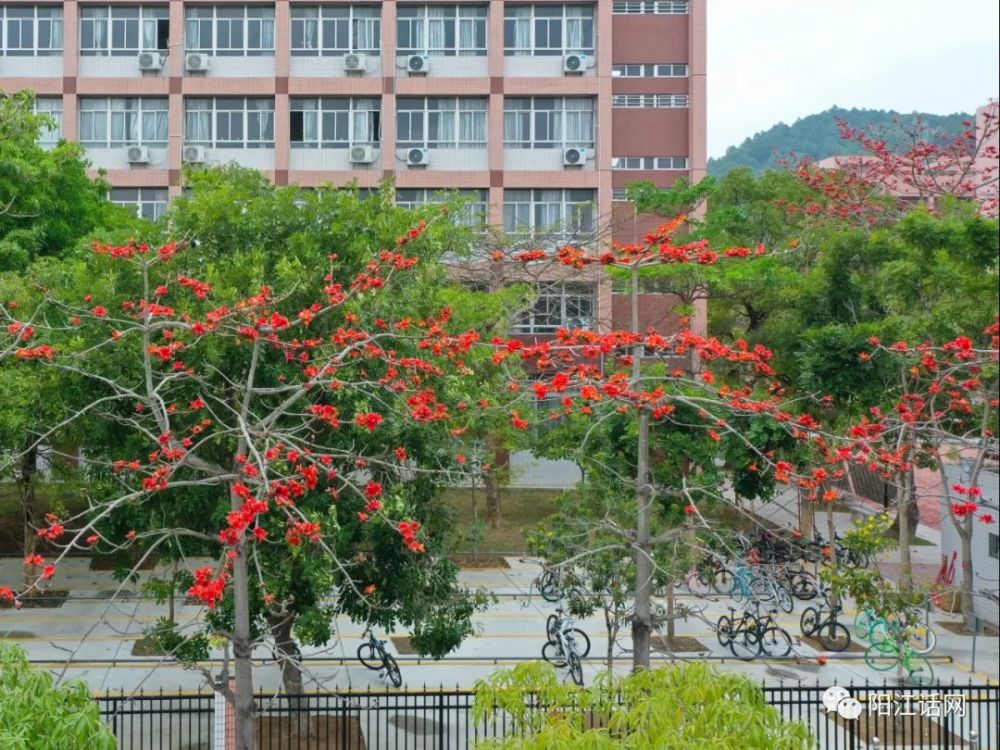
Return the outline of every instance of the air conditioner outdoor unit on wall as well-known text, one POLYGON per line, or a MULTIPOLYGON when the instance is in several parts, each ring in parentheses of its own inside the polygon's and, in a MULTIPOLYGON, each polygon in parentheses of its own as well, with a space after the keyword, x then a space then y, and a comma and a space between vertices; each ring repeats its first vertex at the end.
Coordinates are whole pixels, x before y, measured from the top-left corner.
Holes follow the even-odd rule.
POLYGON ((563 165, 569 167, 577 167, 581 166, 585 163, 587 156, 586 149, 578 148, 566 148, 563 153, 563 165))
POLYGON ((407 150, 406 157, 407 164, 410 166, 425 166, 429 163, 430 155, 430 150, 425 148, 414 148, 407 150))
POLYGON ((588 66, 588 61, 587 56, 578 54, 569 54, 564 57, 563 64, 563 68, 564 74, 571 75, 575 74, 579 75, 584 73, 588 66))
POLYGON ((366 57, 364 54, 354 53, 344 55, 343 62, 345 71, 350 72, 364 73, 366 69, 366 57))
POLYGON ((164 59, 159 52, 143 52, 138 55, 138 66, 141 71, 160 71, 163 67, 164 59))
POLYGON ((210 56, 203 53, 195 52, 185 54, 185 67, 190 72, 204 72, 208 70, 210 65, 210 56))
POLYGON ((375 151, 373 147, 369 146, 353 146, 350 150, 350 162, 356 164, 370 164, 374 162, 375 158, 375 151))
POLYGON ((146 146, 133 145, 126 148, 126 158, 129 164, 148 164, 150 160, 149 150, 146 146))
POLYGON ((410 75, 420 75, 428 73, 430 58, 426 55, 412 55, 407 58, 406 70, 410 75))
POLYGON ((185 163, 194 164, 203 164, 206 160, 206 149, 202 146, 184 146, 182 154, 182 158, 185 163))

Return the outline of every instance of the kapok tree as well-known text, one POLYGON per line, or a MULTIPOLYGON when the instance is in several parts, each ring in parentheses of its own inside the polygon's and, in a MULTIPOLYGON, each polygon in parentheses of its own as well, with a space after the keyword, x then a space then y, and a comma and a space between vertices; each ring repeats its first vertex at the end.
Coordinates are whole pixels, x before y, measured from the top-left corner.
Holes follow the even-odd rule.
POLYGON ((56 577, 59 561, 72 551, 98 548, 108 553, 141 548, 144 557, 172 544, 188 555, 211 553, 218 562, 195 569, 188 594, 206 606, 208 630, 232 643, 236 689, 221 688, 236 707, 237 748, 254 747, 252 649, 269 633, 281 658, 287 691, 301 691, 303 666, 293 637, 315 643, 328 641, 334 614, 386 627, 411 626, 417 648, 436 656, 451 650, 471 631, 471 616, 483 601, 456 586, 454 565, 433 555, 434 489, 460 467, 452 438, 470 407, 450 386, 493 364, 474 348, 480 334, 458 324, 496 316, 491 301, 462 297, 433 263, 454 228, 420 223, 391 237, 387 250, 371 248, 409 216, 404 212, 376 223, 364 212, 378 208, 348 195, 305 196, 270 187, 235 202, 189 242, 99 244, 71 270, 48 268, 51 293, 45 333, 15 349, 20 366, 48 368, 92 388, 93 398, 75 417, 102 438, 88 449, 88 468, 95 480, 88 510, 72 517, 51 519, 40 534, 62 551, 51 559, 35 559, 42 573, 21 591, 0 588, 0 596, 12 600, 56 577), (281 230, 276 213, 296 203, 285 256, 271 260, 259 245, 281 230), (350 223, 342 246, 317 256, 316 238, 305 228, 350 223), (54 291, 68 279, 87 278, 92 288, 75 296, 54 291), (245 214, 264 221, 259 235, 231 213, 242 202, 245 214))
POLYGON ((861 151, 861 155, 837 157, 832 169, 823 168, 808 159, 790 164, 800 180, 815 192, 817 199, 802 205, 788 207, 811 216, 830 216, 868 227, 894 221, 914 203, 936 204, 946 198, 955 198, 976 203, 984 216, 996 217, 1000 208, 1000 115, 996 101, 978 110, 975 120, 964 121, 962 133, 949 137, 932 134, 919 118, 907 125, 900 121, 887 131, 854 128, 844 121, 838 120, 841 137, 861 151))
MULTIPOLYGON (((576 271, 594 267, 617 268, 629 278, 632 295, 632 318, 629 330, 559 330, 553 340, 530 344, 517 339, 493 342, 500 348, 496 359, 519 358, 538 376, 521 388, 541 399, 558 398, 560 407, 544 420, 580 413, 598 421, 614 413, 634 416, 635 461, 631 489, 635 496, 633 526, 608 525, 635 558, 634 611, 632 618, 633 667, 649 667, 655 546, 669 540, 651 532, 654 507, 666 497, 690 506, 691 516, 699 516, 698 501, 705 496, 722 497, 725 489, 713 478, 692 474, 678 478, 679 489, 668 492, 651 477, 651 424, 662 422, 702 432, 718 444, 730 433, 758 458, 753 471, 790 477, 791 468, 772 451, 760 448, 734 426, 736 417, 766 417, 792 434, 803 438, 819 424, 811 414, 797 414, 781 404, 770 363, 771 351, 739 341, 728 343, 684 329, 677 331, 639 331, 638 302, 639 277, 643 269, 668 265, 712 265, 718 262, 748 262, 765 252, 764 248, 731 248, 717 253, 704 241, 677 242, 674 237, 685 221, 681 216, 634 245, 613 244, 606 250, 591 251, 570 245, 553 251, 541 249, 523 253, 517 260, 528 263, 554 259, 576 271)), ((513 424, 528 429, 530 421, 518 411, 511 416, 513 424)), ((670 530, 671 536, 684 531, 670 530)))
POLYGON ((973 567, 972 544, 973 522, 996 524, 996 516, 979 508, 982 491, 979 479, 989 456, 995 453, 998 428, 998 360, 1000 356, 1000 319, 976 337, 962 336, 940 344, 925 341, 916 345, 901 341, 886 345, 873 337, 870 351, 862 354, 863 359, 882 358, 894 365, 899 375, 887 408, 873 407, 868 417, 850 428, 851 443, 839 449, 840 458, 864 466, 899 484, 901 564, 900 586, 905 592, 913 588, 912 566, 908 555, 910 535, 916 530, 909 528, 905 504, 917 501, 915 468, 930 468, 939 473, 940 498, 961 541, 962 583, 962 612, 967 618, 973 615, 973 567), (959 482, 948 477, 947 464, 963 464, 970 467, 959 482))

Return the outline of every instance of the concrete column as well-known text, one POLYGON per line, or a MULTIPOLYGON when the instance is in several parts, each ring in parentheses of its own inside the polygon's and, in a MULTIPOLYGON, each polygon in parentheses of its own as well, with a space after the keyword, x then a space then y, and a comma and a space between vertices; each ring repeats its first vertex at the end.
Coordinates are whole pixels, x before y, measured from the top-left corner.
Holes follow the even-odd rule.
POLYGON ((383 75, 382 98, 382 131, 381 136, 383 177, 391 176, 397 168, 395 155, 396 147, 396 131, 395 88, 397 73, 395 65, 395 55, 397 35, 396 20, 396 0, 387 0, 381 4, 382 42, 382 69, 383 75))
POLYGON ((80 25, 79 18, 79 3, 74 0, 67 0, 62 3, 63 8, 63 74, 65 78, 76 78, 79 70, 79 49, 80 45, 79 36, 80 25))
POLYGON ((691 0, 689 19, 689 126, 689 168, 691 181, 695 183, 707 175, 707 141, 706 134, 707 124, 706 85, 707 65, 707 15, 706 0, 691 0))

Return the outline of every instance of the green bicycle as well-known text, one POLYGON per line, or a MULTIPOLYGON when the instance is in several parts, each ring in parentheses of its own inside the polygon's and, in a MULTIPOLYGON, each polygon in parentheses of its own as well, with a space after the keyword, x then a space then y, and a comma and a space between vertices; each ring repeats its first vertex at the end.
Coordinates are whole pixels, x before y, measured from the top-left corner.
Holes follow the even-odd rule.
POLYGON ((865 653, 865 661, 868 666, 877 671, 888 671, 901 665, 907 674, 907 680, 912 684, 919 686, 926 686, 934 683, 934 675, 932 667, 929 661, 925 656, 909 646, 907 642, 900 642, 890 639, 886 639, 872 644, 865 653))
POLYGON ((887 619, 878 615, 871 609, 866 607, 860 610, 855 617, 853 625, 853 631, 856 638, 868 640, 872 644, 883 642, 887 640, 899 640, 898 636, 906 629, 906 640, 910 648, 918 654, 929 654, 936 646, 936 634, 934 630, 925 624, 907 626, 895 619, 887 619))

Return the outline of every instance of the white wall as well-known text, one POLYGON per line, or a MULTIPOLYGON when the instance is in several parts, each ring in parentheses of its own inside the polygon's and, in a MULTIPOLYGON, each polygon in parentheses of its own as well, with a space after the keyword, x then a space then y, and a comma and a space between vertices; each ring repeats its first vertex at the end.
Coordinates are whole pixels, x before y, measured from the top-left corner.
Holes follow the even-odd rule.
POLYGON ((234 162, 247 167, 265 170, 274 170, 275 158, 275 149, 250 149, 228 148, 207 148, 206 163, 218 165, 234 162))
POLYGON ((342 56, 290 57, 290 76, 317 76, 338 77, 351 76, 366 77, 371 76, 379 78, 382 74, 382 59, 378 56, 366 55, 366 65, 364 73, 351 72, 347 73, 344 69, 342 56))
POLYGON ((87 156, 95 168, 112 169, 131 169, 135 170, 146 169, 167 169, 167 148, 149 148, 150 160, 148 164, 140 165, 130 165, 126 158, 127 146, 111 148, 87 148, 87 156))
POLYGON ((528 451, 515 451, 510 456, 510 486, 520 488, 568 489, 573 487, 582 480, 582 473, 575 463, 565 460, 553 460, 538 458, 528 451))
POLYGON ((293 170, 382 170, 382 161, 380 149, 375 149, 376 159, 372 164, 354 164, 349 159, 350 149, 317 149, 291 148, 289 154, 289 168, 293 170))
POLYGON ((414 171, 425 169, 431 171, 459 171, 482 170, 488 169, 488 154, 487 149, 431 149, 429 165, 425 167, 408 167, 406 161, 406 156, 409 149, 397 149, 394 169, 399 170, 407 169, 414 171))
MULTIPOLYGON (((987 513, 994 515, 994 522, 987 525, 977 518, 972 522, 973 534, 972 539, 973 593, 978 594, 981 589, 995 590, 1000 588, 1000 562, 995 558, 989 557, 989 534, 1000 534, 1000 513, 996 509, 1000 495, 1000 476, 994 467, 985 469, 980 475, 980 485, 984 494, 980 501, 980 515, 987 513)), ((953 552, 957 553, 954 583, 956 587, 961 585, 963 578, 960 537, 951 520, 950 508, 942 508, 941 534, 941 554, 950 563, 953 552)), ((981 620, 996 627, 1000 625, 1000 606, 995 602, 981 595, 975 595, 974 600, 974 612, 981 620)), ((945 467, 948 484, 967 484, 968 475, 958 463, 948 463, 945 467)))
POLYGON ((128 56, 81 56, 79 60, 79 76, 84 77, 131 78, 166 76, 167 61, 164 61, 164 69, 160 71, 140 71, 138 64, 138 54, 128 56))
MULTIPOLYGON (((563 64, 564 56, 560 55, 552 56, 504 56, 504 74, 508 77, 564 77, 563 64)), ((592 77, 596 76, 595 58, 589 58, 588 67, 582 74, 572 74, 568 77, 579 76, 592 77)))
POLYGON ((6 56, 0 57, 0 76, 9 77, 63 77, 63 55, 57 56, 19 57, 10 57, 6 56))
MULTIPOLYGON (((429 56, 429 63, 425 68, 426 77, 485 77, 489 75, 488 56, 429 56)), ((405 76, 408 56, 396 56, 397 76, 405 76)))
POLYGON ((563 148, 539 149, 525 149, 507 148, 504 152, 504 169, 509 171, 528 170, 535 170, 556 171, 564 169, 568 172, 581 171, 594 171, 596 167, 596 162, 593 149, 587 149, 588 157, 581 166, 563 167, 563 148))
POLYGON ((275 77, 275 58, 271 56, 248 56, 244 57, 218 56, 211 56, 208 73, 197 73, 185 72, 190 76, 227 77, 234 78, 275 77))

